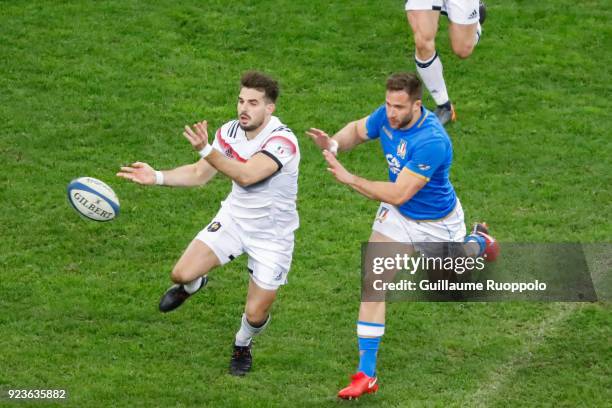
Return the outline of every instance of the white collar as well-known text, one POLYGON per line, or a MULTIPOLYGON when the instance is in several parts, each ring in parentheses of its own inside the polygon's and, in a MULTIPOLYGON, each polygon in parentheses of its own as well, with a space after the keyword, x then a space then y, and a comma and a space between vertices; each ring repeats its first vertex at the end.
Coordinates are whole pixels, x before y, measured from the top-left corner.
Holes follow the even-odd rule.
POLYGON ((235 144, 245 140, 249 142, 264 138, 268 136, 273 130, 281 126, 282 126, 282 122, 275 116, 271 116, 271 117, 267 125, 253 138, 249 140, 246 135, 246 132, 240 127, 238 128, 237 132, 237 137, 233 138, 228 138, 227 143, 230 144, 235 144))
MULTIPOLYGON (((271 116, 271 117, 267 125, 250 141, 258 139, 262 137, 266 137, 275 129, 281 126, 282 124, 279 119, 275 116, 271 116)), ((244 132, 244 135, 246 139, 246 132, 244 132)))

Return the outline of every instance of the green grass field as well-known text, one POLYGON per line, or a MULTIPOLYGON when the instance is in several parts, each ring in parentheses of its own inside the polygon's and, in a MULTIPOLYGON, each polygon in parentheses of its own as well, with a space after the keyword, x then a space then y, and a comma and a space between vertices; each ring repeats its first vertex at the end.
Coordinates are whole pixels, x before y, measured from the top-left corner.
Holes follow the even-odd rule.
MULTIPOLYGON (((392 71, 414 71, 412 39, 400 1, 248 1, 140 1, 68 2, 0 0, 0 389, 67 389, 69 398, 61 407, 197 407, 376 406, 593 407, 612 406, 612 309, 609 303, 393 303, 388 309, 387 330, 379 357, 380 393, 345 404, 334 397, 358 363, 355 327, 359 297, 360 244, 367 239, 377 205, 335 183, 325 170, 324 159, 303 133, 311 125, 333 132, 349 121, 367 115, 384 100, 384 80, 392 71), (231 186, 223 176, 200 189, 143 188, 114 177, 120 165, 139 160, 158 168, 171 168, 198 158, 181 135, 182 125, 207 118, 214 128, 234 116, 239 74, 254 67, 279 77, 283 89, 276 113, 300 136, 302 155, 299 201, 301 221, 289 284, 281 290, 270 328, 255 341, 253 372, 244 379, 226 375, 230 349, 245 299, 247 278, 245 257, 213 273, 208 288, 173 314, 158 314, 157 301, 169 284, 168 274, 183 249, 215 212, 231 186), (99 224, 80 218, 67 202, 65 187, 72 178, 88 175, 111 183, 121 200, 122 216, 110 223, 99 224)), ((455 101, 460 121, 448 128, 456 150, 452 180, 466 211, 466 221, 487 220, 500 242, 612 242, 610 104, 612 10, 608 1, 508 1, 491 2, 482 42, 469 60, 460 61, 450 53, 445 21, 437 40, 451 97, 455 101)), ((348 168, 367 178, 383 180, 387 166, 377 144, 369 144, 341 157, 348 168)), ((40 402, 15 402, 0 398, 0 406, 48 406, 40 402)))

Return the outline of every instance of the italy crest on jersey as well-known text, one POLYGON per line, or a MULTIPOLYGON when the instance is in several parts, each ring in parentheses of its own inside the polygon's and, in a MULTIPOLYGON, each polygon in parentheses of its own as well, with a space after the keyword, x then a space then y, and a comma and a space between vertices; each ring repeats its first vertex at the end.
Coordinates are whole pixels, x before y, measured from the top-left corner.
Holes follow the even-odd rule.
POLYGON ((405 159, 406 154, 407 144, 406 140, 404 140, 402 139, 399 144, 397 150, 397 156, 401 158, 401 159, 405 159))
POLYGON ((377 215, 376 220, 377 221, 380 223, 384 222, 387 217, 388 213, 389 213, 389 209, 385 207, 381 207, 377 215))

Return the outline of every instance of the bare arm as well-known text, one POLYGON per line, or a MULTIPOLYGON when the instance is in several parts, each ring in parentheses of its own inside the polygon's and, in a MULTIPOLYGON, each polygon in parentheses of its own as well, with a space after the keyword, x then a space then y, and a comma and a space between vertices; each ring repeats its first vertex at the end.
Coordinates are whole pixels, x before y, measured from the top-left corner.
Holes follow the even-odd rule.
POLYGON ((217 170, 204 160, 199 160, 198 162, 188 165, 183 166, 170 170, 166 170, 162 171, 164 179, 164 185, 186 187, 203 185, 212 179, 217 172, 217 170))
POLYGON ((372 181, 359 177, 348 172, 336 158, 330 152, 324 152, 324 155, 330 167, 328 169, 335 177, 340 182, 349 186, 366 197, 381 202, 385 202, 397 206, 401 205, 412 198, 427 182, 425 178, 412 172, 406 168, 401 171, 395 182, 372 181))
MULTIPOLYGON (((213 148, 212 151, 205 157, 205 161, 214 168, 229 177, 237 183, 245 187, 259 182, 269 177, 279 170, 281 164, 264 153, 260 153, 253 155, 250 159, 245 162, 229 159, 213 148)), ((184 135, 196 150, 200 151, 208 146, 208 141, 207 122, 203 121, 194 125, 195 130, 186 125, 184 135)))
POLYGON ((241 186, 245 187, 261 181, 269 177, 277 171, 280 167, 273 159, 264 154, 259 153, 254 155, 246 162, 241 162, 227 158, 217 150, 213 150, 205 160, 215 169, 229 177, 241 186))
POLYGON ((322 130, 314 128, 311 128, 306 132, 320 149, 331 151, 333 143, 332 140, 338 144, 337 151, 346 151, 350 150, 359 144, 369 140, 367 135, 366 122, 369 117, 364 117, 364 118, 351 122, 346 125, 331 138, 322 130))
MULTIPOLYGON (((162 171, 164 183, 163 184, 169 186, 177 186, 186 187, 204 185, 213 178, 216 173, 216 169, 209 164, 205 160, 201 160, 195 163, 175 168, 175 169, 162 171)), ((136 162, 129 166, 121 167, 121 171, 117 173, 117 176, 127 179, 139 184, 148 185, 152 185, 156 184, 156 172, 148 163, 136 162)))

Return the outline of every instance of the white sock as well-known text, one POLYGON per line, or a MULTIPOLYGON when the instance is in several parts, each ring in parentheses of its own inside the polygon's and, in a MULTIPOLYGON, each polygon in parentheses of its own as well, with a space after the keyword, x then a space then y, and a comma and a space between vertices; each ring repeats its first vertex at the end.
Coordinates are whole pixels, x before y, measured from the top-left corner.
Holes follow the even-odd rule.
POLYGON ((264 324, 259 327, 253 327, 248 321, 244 313, 242 316, 241 326, 239 330, 236 334, 235 341, 235 345, 243 347, 247 346, 250 344, 253 337, 264 330, 268 325, 271 319, 270 314, 264 324))
POLYGON ((198 277, 198 278, 188 283, 182 285, 187 293, 192 294, 196 292, 200 287, 202 281, 202 277, 198 277))
POLYGON ((437 105, 442 105, 449 101, 448 95, 443 75, 443 66, 437 52, 434 52, 434 55, 428 61, 421 61, 415 56, 415 60, 417 68, 417 71, 422 79, 425 86, 428 90, 437 105))
POLYGON ((478 45, 480 39, 482 35, 482 28, 480 23, 478 23, 477 30, 476 30, 474 46, 478 45))

